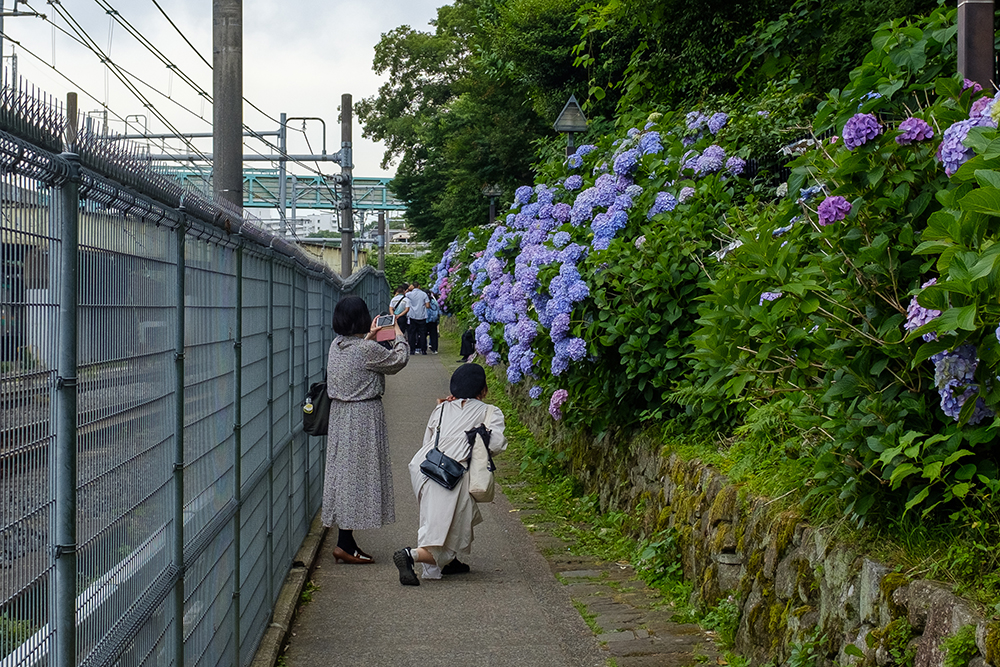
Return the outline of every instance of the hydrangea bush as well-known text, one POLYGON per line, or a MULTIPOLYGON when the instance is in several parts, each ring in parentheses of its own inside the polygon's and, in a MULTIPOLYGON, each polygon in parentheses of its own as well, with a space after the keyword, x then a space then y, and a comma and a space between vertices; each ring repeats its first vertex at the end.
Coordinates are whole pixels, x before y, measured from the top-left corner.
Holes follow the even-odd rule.
POLYGON ((889 25, 873 39, 874 49, 846 86, 820 105, 810 137, 789 136, 792 178, 776 189, 768 168, 747 169, 755 138, 801 122, 777 105, 728 103, 724 105, 622 119, 622 132, 584 144, 569 158, 541 166, 538 184, 517 189, 510 211, 494 229, 478 229, 448 249, 433 277, 451 312, 469 312, 475 321, 477 349, 489 364, 502 364, 511 383, 521 383, 538 406, 570 425, 601 432, 654 418, 729 435, 761 414, 779 412, 791 433, 785 451, 814 462, 812 495, 843 500, 847 514, 862 522, 888 493, 909 511, 964 499, 997 482, 997 457, 986 444, 994 438, 1000 383, 1000 147, 992 98, 955 77, 944 76, 954 34, 954 10, 940 10, 920 26, 889 25))

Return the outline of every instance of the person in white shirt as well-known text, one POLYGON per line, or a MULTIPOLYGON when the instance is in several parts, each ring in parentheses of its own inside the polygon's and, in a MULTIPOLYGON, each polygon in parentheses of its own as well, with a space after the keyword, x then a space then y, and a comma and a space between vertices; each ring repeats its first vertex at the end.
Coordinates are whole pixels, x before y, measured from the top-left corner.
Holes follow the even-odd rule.
POLYGON ((429 298, 425 292, 421 290, 418 283, 414 282, 410 285, 410 290, 405 294, 410 303, 408 333, 410 349, 413 354, 426 354, 426 321, 429 298))
POLYGON ((396 316, 396 321, 404 335, 407 333, 408 325, 408 314, 410 310, 410 303, 405 294, 408 288, 407 284, 402 284, 395 290, 395 295, 390 302, 390 313, 396 316))

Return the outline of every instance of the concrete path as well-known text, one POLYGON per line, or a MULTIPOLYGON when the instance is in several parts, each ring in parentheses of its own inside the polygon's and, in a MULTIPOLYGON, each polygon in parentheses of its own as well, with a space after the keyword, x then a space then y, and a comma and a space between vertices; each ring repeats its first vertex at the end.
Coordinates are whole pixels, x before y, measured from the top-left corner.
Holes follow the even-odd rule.
POLYGON ((415 544, 418 513, 407 470, 437 398, 447 395, 449 375, 457 366, 457 350, 442 339, 441 355, 415 356, 401 373, 388 379, 384 401, 389 427, 397 522, 381 529, 355 532, 358 544, 377 560, 371 565, 337 564, 330 553, 337 537, 331 529, 322 548, 312 580, 319 587, 298 614, 284 659, 288 667, 327 667, 338 665, 353 667, 508 667, 573 667, 606 665, 609 655, 573 606, 570 587, 560 583, 507 499, 499 492, 495 503, 482 506, 485 521, 476 528, 469 574, 424 581, 417 587, 401 587, 392 559, 394 550, 415 544))

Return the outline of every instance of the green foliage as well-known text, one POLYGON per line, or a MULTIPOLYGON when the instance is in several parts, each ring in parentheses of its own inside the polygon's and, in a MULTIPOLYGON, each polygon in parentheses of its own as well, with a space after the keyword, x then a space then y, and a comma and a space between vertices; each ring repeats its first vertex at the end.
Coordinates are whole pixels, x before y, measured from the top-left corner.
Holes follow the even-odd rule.
POLYGON ((938 0, 796 0, 777 19, 760 21, 752 31, 738 39, 732 55, 739 64, 738 79, 745 93, 761 90, 776 78, 789 79, 796 89, 805 92, 828 90, 841 87, 844 72, 852 69, 871 47, 871 27, 896 18, 927 14, 939 5, 938 0))
POLYGON ((405 282, 409 281, 408 275, 410 267, 413 261, 413 256, 388 253, 385 256, 385 266, 384 273, 391 290, 394 292, 396 288, 405 282))
POLYGON ((733 648, 741 615, 741 608, 736 598, 731 595, 719 602, 717 606, 708 610, 702 617, 700 623, 705 629, 715 631, 722 648, 733 648))
POLYGON ((32 623, 27 620, 18 620, 11 617, 7 614, 2 614, 0 617, 0 657, 7 656, 24 643, 36 630, 32 623))
POLYGON ((820 652, 822 645, 826 642, 826 637, 820 635, 820 630, 817 628, 815 632, 810 636, 805 638, 800 642, 793 642, 790 646, 790 655, 784 667, 816 667, 820 659, 820 652))
POLYGON ((975 639, 976 625, 965 625, 956 634, 944 640, 941 645, 946 653, 943 663, 943 667, 966 667, 970 661, 978 652, 975 639))
POLYGON ((321 588, 310 579, 305 582, 302 592, 301 592, 299 601, 300 605, 304 605, 308 604, 312 601, 314 592, 321 588))

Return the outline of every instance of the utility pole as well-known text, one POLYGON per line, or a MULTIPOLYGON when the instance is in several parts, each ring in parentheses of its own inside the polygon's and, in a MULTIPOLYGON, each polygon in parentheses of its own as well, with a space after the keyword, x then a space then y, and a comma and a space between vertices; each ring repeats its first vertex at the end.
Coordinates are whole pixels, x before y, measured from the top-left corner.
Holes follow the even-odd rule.
POLYGON ((242 129, 242 53, 243 49, 242 12, 242 0, 213 0, 213 185, 216 198, 224 200, 241 209, 243 200, 242 129))
POLYGON ((385 216, 385 211, 379 210, 378 215, 377 242, 378 248, 378 270, 384 272, 385 268, 386 227, 385 216))
POLYGON ((342 94, 341 119, 342 135, 340 187, 341 196, 340 209, 341 256, 342 262, 341 277, 346 278, 351 275, 353 266, 353 190, 352 177, 353 160, 352 153, 352 94, 342 94))
POLYGON ((980 84, 984 90, 993 91, 995 75, 994 38, 994 0, 958 0, 958 71, 966 78, 980 84))

